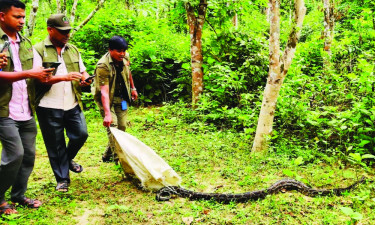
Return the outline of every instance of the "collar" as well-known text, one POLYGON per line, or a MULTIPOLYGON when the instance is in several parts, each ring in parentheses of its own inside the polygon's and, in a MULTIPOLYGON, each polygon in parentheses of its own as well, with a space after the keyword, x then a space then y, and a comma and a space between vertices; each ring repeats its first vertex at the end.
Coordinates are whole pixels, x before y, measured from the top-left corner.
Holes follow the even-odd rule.
POLYGON ((111 56, 109 52, 106 53, 107 60, 108 58, 108 63, 113 64, 113 61, 111 56))
MULTIPOLYGON (((51 46, 55 47, 51 41, 49 35, 48 35, 44 41, 44 45, 47 46, 51 46)), ((69 45, 67 44, 61 49, 68 49, 69 47, 69 45)))
MULTIPOLYGON (((1 29, 3 28, 0 28, 0 38, 4 40, 8 40, 9 38, 7 34, 1 29)), ((25 38, 17 32, 17 38, 16 42, 21 42, 25 40, 25 38)))
MULTIPOLYGON (((114 65, 113 59, 112 58, 109 52, 107 52, 106 55, 107 59, 108 57, 108 62, 109 64, 113 64, 114 65)), ((126 64, 125 57, 122 62, 123 66, 124 65, 126 64)))
POLYGON ((18 45, 21 41, 20 36, 17 32, 16 36, 17 38, 15 41, 8 36, 9 41, 12 43, 18 43, 18 45))

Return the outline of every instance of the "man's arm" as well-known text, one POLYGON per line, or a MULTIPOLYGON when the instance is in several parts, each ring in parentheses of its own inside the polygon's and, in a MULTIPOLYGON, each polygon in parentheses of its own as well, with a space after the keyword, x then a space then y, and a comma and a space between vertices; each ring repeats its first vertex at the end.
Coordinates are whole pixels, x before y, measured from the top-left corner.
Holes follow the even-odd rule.
POLYGON ((129 79, 131 90, 131 95, 133 100, 137 100, 138 96, 138 94, 134 85, 133 79, 132 76, 130 69, 130 57, 128 52, 126 52, 125 62, 125 66, 127 66, 128 71, 129 75, 129 79))
POLYGON ((109 127, 112 123, 112 118, 110 110, 109 90, 109 85, 102 85, 104 86, 100 86, 101 96, 101 100, 103 107, 105 116, 103 122, 103 124, 105 127, 109 127))
POLYGON ((91 76, 85 71, 81 73, 82 76, 81 77, 80 86, 86 86, 90 85, 93 81, 91 78, 88 82, 84 81, 91 76))
POLYGON ((82 76, 83 75, 77 72, 72 72, 65 75, 59 76, 51 76, 46 83, 47 84, 54 84, 63 81, 75 81, 73 80, 79 81, 81 78, 82 76))
POLYGON ((55 68, 50 68, 46 69, 42 68, 33 68, 33 69, 25 71, 15 72, 8 72, 0 71, 0 80, 3 81, 11 83, 14 82, 24 79, 29 78, 36 79, 44 83, 48 80, 51 75, 51 73, 54 69, 55 68))
POLYGON ((136 88, 135 88, 132 76, 130 69, 128 70, 129 74, 129 78, 131 90, 132 99, 135 101, 136 99, 137 101, 138 95, 136 88))

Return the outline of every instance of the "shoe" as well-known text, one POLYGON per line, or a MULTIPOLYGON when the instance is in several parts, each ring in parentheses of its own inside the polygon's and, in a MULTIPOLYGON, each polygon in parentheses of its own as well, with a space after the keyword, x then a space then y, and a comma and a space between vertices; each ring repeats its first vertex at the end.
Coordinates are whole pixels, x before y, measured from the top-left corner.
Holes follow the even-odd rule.
POLYGON ((36 199, 32 199, 24 197, 22 200, 12 200, 13 203, 18 205, 27 207, 28 208, 35 208, 33 209, 39 208, 42 204, 42 202, 36 199))
POLYGON ((68 192, 69 186, 69 185, 67 181, 61 181, 63 182, 58 182, 56 187, 56 191, 63 192, 68 192))
POLYGON ((73 172, 77 173, 81 173, 83 171, 83 167, 77 163, 72 160, 71 160, 69 164, 69 169, 73 172))
POLYGON ((2 214, 7 215, 16 214, 19 213, 15 210, 13 205, 9 205, 5 200, 0 206, 0 215, 4 215, 2 214))

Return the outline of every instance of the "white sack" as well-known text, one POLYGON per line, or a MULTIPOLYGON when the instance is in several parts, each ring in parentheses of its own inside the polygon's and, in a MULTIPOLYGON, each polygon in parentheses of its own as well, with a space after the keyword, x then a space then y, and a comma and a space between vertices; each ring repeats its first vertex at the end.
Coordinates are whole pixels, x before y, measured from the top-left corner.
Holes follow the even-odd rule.
POLYGON ((127 174, 134 174, 141 182, 142 186, 148 189, 159 189, 166 186, 179 186, 181 179, 173 169, 160 157, 149 147, 135 137, 116 128, 110 127, 110 129, 114 137, 116 145, 115 149, 122 167, 127 174))

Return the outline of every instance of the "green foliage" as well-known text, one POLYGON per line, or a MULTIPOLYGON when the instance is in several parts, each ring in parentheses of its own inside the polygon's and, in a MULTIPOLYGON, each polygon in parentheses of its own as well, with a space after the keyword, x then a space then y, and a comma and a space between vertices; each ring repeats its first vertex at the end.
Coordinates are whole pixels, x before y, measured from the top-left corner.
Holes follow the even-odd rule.
MULTIPOLYGON (((263 188, 282 177, 290 177, 319 188, 344 186, 363 174, 373 179, 375 140, 374 51, 375 43, 373 0, 343 1, 337 3, 337 17, 330 65, 325 65, 323 59, 327 54, 322 50, 324 41, 321 36, 323 20, 322 3, 316 0, 306 1, 308 12, 303 27, 301 41, 278 100, 273 132, 268 156, 260 159, 252 157, 250 153, 268 70, 268 23, 265 15, 266 1, 236 1, 229 5, 226 1, 209 1, 208 19, 203 28, 204 78, 204 90, 196 109, 190 109, 191 71, 189 49, 189 38, 183 1, 123 1, 107 0, 105 6, 72 40, 80 49, 89 73, 93 72, 96 62, 107 50, 107 40, 113 35, 122 35, 129 41, 133 75, 140 94, 140 105, 164 104, 162 107, 130 108, 129 114, 132 126, 127 130, 151 147, 183 177, 183 186, 199 191, 239 193, 263 188), (237 30, 230 21, 235 12, 239 17, 239 25, 237 30), (131 2, 130 10, 125 10, 125 2, 131 2)), ((354 191, 339 197, 334 196, 307 198, 296 193, 271 196, 255 203, 221 205, 215 202, 197 202, 174 198, 170 204, 154 202, 154 194, 137 190, 135 185, 124 179, 119 166, 98 163, 107 143, 106 131, 102 124, 102 120, 91 94, 82 95, 90 138, 77 156, 77 161, 83 163, 86 172, 73 176, 69 194, 54 193, 54 182, 40 132, 37 138, 37 161, 29 185, 28 196, 42 200, 44 204, 40 210, 19 208, 20 215, 0 218, 0 224, 49 224, 53 223, 70 224, 82 223, 93 224, 173 224, 191 221, 195 223, 236 224, 262 223, 267 224, 340 224, 371 223, 375 218, 370 212, 375 208, 374 183, 365 183, 354 191)), ((56 9, 55 1, 40 1, 36 30, 32 38, 33 44, 47 37, 45 19, 56 9)), ((286 41, 290 20, 291 1, 282 1, 282 45, 286 41)), ((96 0, 79 1, 76 25, 94 8, 96 0)))
MULTIPOLYGON (((108 20, 108 14, 104 13, 96 16, 79 32, 74 36, 74 40, 80 49, 85 49, 84 58, 86 58, 86 63, 93 65, 91 61, 99 58, 106 52, 108 47, 107 43, 108 39, 115 35, 123 36, 128 42, 130 46, 131 71, 139 93, 141 93, 139 99, 142 104, 156 104, 167 101, 174 100, 180 96, 176 96, 170 92, 175 89, 179 85, 178 81, 180 76, 186 72, 181 67, 182 63, 189 61, 189 41, 186 36, 174 32, 168 24, 166 19, 157 20, 149 15, 135 15, 129 11, 116 10, 117 4, 106 5, 103 11, 110 11, 113 20, 108 20), (89 36, 85 35, 90 32, 89 36)), ((182 92, 181 96, 185 96, 182 92)))
POLYGON ((344 214, 348 216, 352 219, 352 223, 350 224, 356 224, 355 222, 360 220, 363 219, 363 215, 360 213, 353 211, 353 209, 349 207, 341 207, 340 209, 344 214))
MULTIPOLYGON (((261 103, 262 93, 268 72, 268 49, 269 25, 265 14, 267 1, 208 1, 207 19, 203 29, 203 49, 204 91, 195 110, 190 110, 191 94, 191 86, 190 43, 184 6, 187 1, 132 1, 126 7, 125 1, 108 0, 104 6, 86 26, 76 33, 72 41, 80 48, 88 72, 92 75, 97 61, 107 50, 107 40, 114 35, 122 35, 127 39, 130 45, 131 70, 139 93, 138 105, 153 105, 166 104, 161 110, 165 113, 162 119, 155 119, 153 115, 147 115, 147 127, 163 124, 168 126, 176 122, 174 118, 179 118, 189 123, 194 132, 203 132, 205 125, 209 130, 233 129, 251 141, 254 135, 261 103), (231 20, 234 15, 238 15, 239 27, 234 27, 231 20)), ((294 60, 282 87, 276 110, 271 152, 288 155, 295 158, 302 157, 304 162, 313 162, 315 156, 329 161, 329 156, 338 156, 348 161, 355 153, 361 156, 368 154, 374 155, 375 147, 374 69, 375 55, 374 2, 369 0, 342 1, 336 2, 336 16, 331 58, 323 49, 324 40, 322 36, 323 24, 323 5, 320 0, 306 1, 307 11, 301 37, 294 60), (303 155, 300 150, 291 149, 292 142, 304 148, 307 154, 303 155), (325 58, 330 58, 330 64, 323 63, 325 58)), ((31 41, 35 43, 46 37, 45 20, 56 8, 56 3, 52 1, 41 1, 37 19, 37 26, 31 41)), ((281 46, 285 46, 291 21, 292 1, 281 1, 281 46)), ((76 24, 88 15, 95 5, 97 1, 79 1, 76 24)), ((92 111, 97 110, 90 94, 85 94, 83 98, 85 106, 92 111)), ((372 166, 374 159, 362 159, 360 165, 372 166)), ((192 1, 192 5, 197 6, 200 1, 192 1)), ((67 1, 69 12, 72 1, 67 1)), ((32 1, 27 1, 29 8, 32 1)))
MULTIPOLYGON (((93 95, 92 93, 83 92, 82 95, 82 101, 84 108, 84 110, 90 110, 97 111, 98 109, 98 108, 94 100, 93 95)), ((90 88, 95 88, 93 87, 92 87, 90 88)))
MULTIPOLYGON (((375 215, 371 211, 375 206, 374 183, 364 183, 352 191, 341 196, 306 197, 294 191, 272 195, 256 202, 223 204, 213 201, 192 201, 177 197, 167 202, 156 202, 155 193, 141 190, 128 178, 124 179, 119 167, 111 163, 101 163, 100 159, 107 143, 106 129, 102 125, 102 118, 95 111, 85 111, 89 137, 83 148, 79 151, 75 160, 84 166, 84 171, 79 174, 71 174, 71 185, 68 193, 58 193, 54 190, 55 182, 40 131, 37 137, 37 156, 34 170, 30 178, 27 197, 37 198, 44 203, 39 210, 17 207, 19 214, 12 216, 1 216, 0 224, 145 224, 181 224, 188 218, 196 223, 237 224, 275 224, 279 223, 292 224, 309 224, 315 222, 325 224, 343 224, 357 221, 364 224, 375 220, 375 215), (346 214, 342 207, 350 208, 354 213, 346 214), (356 217, 360 214, 362 218, 356 217)), ((228 130, 218 131, 204 124, 185 122, 180 118, 184 115, 177 110, 172 115, 163 108, 155 107, 130 109, 129 118, 132 124, 127 131, 149 146, 169 164, 182 178, 182 186, 190 190, 221 193, 240 193, 267 188, 273 183, 283 178, 305 178, 311 186, 318 188, 344 187, 357 180, 355 174, 367 175, 370 180, 374 178, 373 170, 367 171, 362 168, 340 167, 336 163, 331 165, 320 161, 310 163, 305 161, 305 150, 294 140, 290 140, 289 145, 279 146, 281 152, 287 152, 289 148, 301 151, 301 156, 292 157, 274 152, 261 159, 251 157, 250 151, 251 145, 241 133, 228 130)), ((192 109, 186 109, 193 113, 192 109)))

